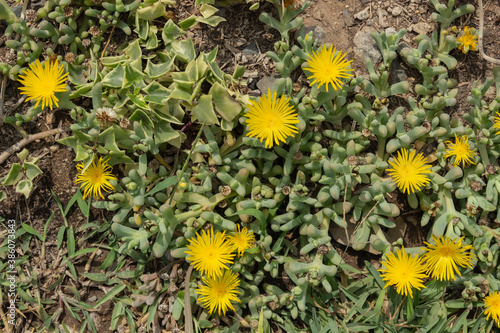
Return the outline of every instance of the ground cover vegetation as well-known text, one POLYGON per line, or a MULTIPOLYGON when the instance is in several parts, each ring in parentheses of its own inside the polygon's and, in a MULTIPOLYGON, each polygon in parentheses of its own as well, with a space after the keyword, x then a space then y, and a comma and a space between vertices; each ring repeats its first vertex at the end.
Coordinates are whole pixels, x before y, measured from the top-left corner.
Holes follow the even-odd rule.
MULTIPOLYGON (((58 141, 76 152, 78 190, 65 208, 54 195, 60 209, 47 220, 43 234, 22 222, 15 233, 19 247, 15 261, 17 318, 35 313, 37 319, 31 325, 39 331, 98 332, 93 314, 108 302, 112 309, 106 330, 124 332, 237 332, 491 332, 500 326, 499 213, 500 174, 497 161, 500 151, 500 67, 482 84, 475 82, 469 96, 470 110, 463 118, 450 118, 447 110, 456 104, 458 82, 448 75, 458 64, 451 51, 476 52, 482 37, 475 28, 452 26, 456 19, 475 10, 473 6, 430 0, 435 11, 430 18, 440 26, 430 36, 418 35, 415 48, 405 47, 399 52, 406 63, 422 75, 415 83, 391 81, 389 70, 406 31, 371 33, 384 58, 380 65, 367 60, 368 77, 355 76, 346 55, 331 44, 319 45, 311 32, 306 34, 300 15, 310 2, 276 0, 274 14, 262 12, 259 19, 279 32, 281 38, 267 54, 281 76, 266 93, 256 99, 241 92, 245 67, 237 66, 228 74, 217 63, 218 48, 201 53, 185 34, 199 24, 215 26, 221 22, 216 1, 198 0, 199 13, 179 22, 169 17, 175 1, 50 0, 36 12, 25 9, 19 19, 4 1, 0 0, 0 19, 7 22, 6 43, 12 51, 0 71, 20 84, 30 110, 5 118, 5 122, 18 129, 48 108, 66 109, 72 120, 68 136, 58 141), (41 299, 37 273, 29 269, 29 242, 41 241, 43 259, 48 226, 55 214, 62 214, 64 223, 57 235, 57 249, 68 248, 53 265, 68 267, 42 290, 59 290, 57 299, 41 299), (349 266, 333 244, 332 232, 345 232, 347 247, 359 252, 367 248, 381 256, 377 267, 366 261, 364 271, 349 266), (409 210, 428 231, 426 246, 409 248, 401 235, 391 233, 409 210), (106 258, 96 270, 76 271, 74 260, 106 250, 106 258), (119 29, 127 36, 114 55, 108 55, 104 32, 119 29), (89 303, 73 284, 84 279, 89 287, 106 290, 102 297, 89 303), (71 209, 80 209, 88 221, 77 230, 66 217, 71 209), (291 79, 293 71, 304 71, 310 85, 298 88, 291 79), (60 319, 64 312, 80 324, 76 329, 60 319), (396 205, 388 194, 398 192, 405 205, 396 205), (96 221, 90 207, 107 212, 96 221), (68 49, 64 57, 52 51, 60 45, 68 49), (494 89, 496 98, 485 98, 488 89, 494 89)), ((41 171, 27 149, 18 144, 8 154, 17 153, 18 160, 1 180, 0 200, 5 200, 8 186, 28 198, 41 171)), ((8 287, 8 233, 2 233, 0 282, 8 287)), ((1 308, 2 329, 16 329, 6 321, 6 309, 1 308)), ((247 0, 247 10, 260 10, 261 2, 247 0)), ((2 303, 11 297, 1 292, 2 303)))

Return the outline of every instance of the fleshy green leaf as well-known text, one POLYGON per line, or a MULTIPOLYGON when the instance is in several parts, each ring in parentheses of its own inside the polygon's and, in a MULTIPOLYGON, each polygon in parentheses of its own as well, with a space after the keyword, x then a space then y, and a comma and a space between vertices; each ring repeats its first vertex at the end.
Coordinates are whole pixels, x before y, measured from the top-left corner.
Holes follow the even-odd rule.
POLYGON ((22 167, 19 163, 13 163, 13 164, 9 172, 9 173, 3 183, 4 186, 12 185, 16 184, 19 180, 21 180, 23 175, 22 175, 21 171, 22 167))
POLYGON ((33 186, 33 183, 30 181, 32 180, 24 179, 19 182, 16 187, 16 192, 24 194, 26 198, 28 198, 33 186))
POLYGON ((193 115, 197 118, 199 122, 206 125, 219 124, 219 122, 213 108, 212 101, 212 95, 202 95, 198 101, 198 105, 195 106, 192 111, 192 115, 193 115))
POLYGON ((26 175, 29 180, 32 180, 37 176, 43 173, 35 164, 28 162, 24 162, 23 166, 26 172, 26 175))

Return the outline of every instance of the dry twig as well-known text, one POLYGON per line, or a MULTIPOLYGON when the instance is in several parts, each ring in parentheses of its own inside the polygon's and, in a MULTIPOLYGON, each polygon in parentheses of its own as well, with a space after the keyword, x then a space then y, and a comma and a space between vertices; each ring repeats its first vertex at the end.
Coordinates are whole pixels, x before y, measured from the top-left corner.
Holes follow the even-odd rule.
POLYGON ((30 143, 37 140, 45 138, 52 135, 62 133, 67 131, 69 129, 63 128, 54 129, 27 136, 26 138, 20 141, 9 148, 0 155, 0 165, 4 163, 10 155, 17 152, 30 143))
POLYGON ((500 60, 490 57, 484 53, 483 46, 483 40, 484 20, 484 16, 483 5, 482 0, 478 0, 479 4, 479 22, 480 20, 479 35, 478 42, 479 48, 479 52, 482 58, 486 60, 495 64, 500 65, 500 60))

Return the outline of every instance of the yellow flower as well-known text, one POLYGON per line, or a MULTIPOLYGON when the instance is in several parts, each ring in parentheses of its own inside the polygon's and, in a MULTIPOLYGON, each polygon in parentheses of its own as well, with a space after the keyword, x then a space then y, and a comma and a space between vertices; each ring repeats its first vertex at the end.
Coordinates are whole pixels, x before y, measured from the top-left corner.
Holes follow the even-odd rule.
POLYGON ((500 293, 496 291, 492 291, 488 296, 484 298, 485 308, 486 306, 485 313, 487 316, 487 320, 491 317, 496 323, 500 328, 500 293))
POLYGON ((471 150, 468 141, 468 136, 466 135, 459 138, 455 133, 455 143, 450 141, 446 141, 445 143, 448 149, 445 153, 444 157, 445 159, 449 157, 455 156, 455 160, 452 166, 458 166, 461 162, 463 167, 465 167, 466 163, 471 164, 476 164, 473 159, 473 157, 475 154, 474 150, 471 150))
POLYGON ((104 198, 101 192, 104 188, 105 191, 114 190, 114 187, 108 181, 112 179, 117 180, 117 179, 111 172, 113 168, 106 163, 109 161, 102 161, 103 157, 101 157, 96 163, 95 158, 90 165, 90 166, 83 170, 84 166, 83 162, 77 165, 78 174, 77 179, 75 182, 76 184, 81 183, 80 187, 83 187, 84 191, 84 200, 90 193, 95 198, 98 194, 103 200, 104 198))
POLYGON ((427 248, 422 248, 427 251, 423 256, 422 259, 426 261, 427 269, 427 274, 431 273, 432 278, 446 281, 455 280, 455 273, 461 275, 457 267, 458 266, 472 268, 472 260, 476 258, 476 254, 466 251, 475 249, 472 245, 462 245, 463 238, 450 240, 450 238, 441 236, 440 239, 432 235, 435 245, 424 242, 427 246, 427 248))
POLYGON ((494 118, 493 128, 499 130, 499 131, 495 133, 496 135, 500 134, 500 112, 495 113, 497 114, 494 118))
POLYGON ((249 232, 245 226, 240 232, 240 225, 237 225, 237 231, 228 236, 228 241, 238 252, 238 256, 242 256, 245 250, 252 247, 255 243, 255 235, 251 231, 249 232))
POLYGON ((225 232, 218 232, 214 234, 213 227, 208 231, 203 231, 201 237, 198 233, 195 239, 191 238, 187 246, 190 251, 184 252, 188 255, 187 260, 189 260, 196 270, 200 271, 202 274, 206 274, 209 278, 214 277, 221 277, 223 270, 227 269, 226 264, 231 264, 233 261, 234 254, 232 254, 233 248, 226 240, 225 232))
POLYGON ((218 315, 225 314, 229 308, 234 311, 234 308, 230 301, 241 302, 237 297, 240 281, 237 275, 230 270, 225 270, 220 277, 207 277, 209 278, 202 277, 202 280, 205 285, 199 286, 195 293, 201 295, 198 300, 204 308, 208 308, 209 313, 211 314, 217 311, 218 315))
POLYGON ((465 25, 464 30, 456 40, 456 41, 460 43, 459 48, 465 54, 467 54, 469 50, 469 47, 472 51, 476 51, 478 44, 478 33, 475 28, 471 28, 465 25))
POLYGON ((425 273, 426 268, 422 263, 422 258, 418 258, 418 256, 411 256, 407 254, 403 247, 402 249, 396 249, 396 255, 392 252, 387 255, 387 259, 381 263, 387 268, 385 269, 379 269, 380 272, 385 272, 385 274, 381 274, 381 276, 386 283, 385 289, 390 285, 395 285, 398 293, 402 295, 409 295, 413 298, 413 293, 412 288, 420 289, 425 287, 422 282, 427 276, 425 273))
POLYGON ((307 62, 308 67, 303 68, 312 74, 306 78, 313 79, 311 85, 318 83, 318 88, 325 84, 327 93, 330 83, 336 91, 343 83, 340 79, 343 78, 348 78, 353 76, 353 74, 347 73, 354 70, 352 68, 348 68, 351 61, 344 60, 345 53, 343 56, 341 51, 337 52, 335 47, 332 51, 333 46, 328 47, 324 44, 319 51, 313 51, 313 54, 307 62))
POLYGON ((271 148, 275 141, 278 145, 280 141, 285 142, 287 137, 292 136, 298 132, 297 128, 294 124, 299 123, 298 115, 294 112, 294 108, 289 103, 290 99, 282 95, 278 100, 276 90, 272 96, 269 88, 268 94, 261 97, 258 102, 250 101, 248 108, 246 124, 248 125, 249 129, 247 136, 259 138, 261 143, 265 139, 265 144, 266 148, 271 148))
POLYGON ((23 74, 19 75, 19 82, 25 86, 18 88, 24 94, 28 96, 27 101, 32 100, 36 100, 36 108, 42 100, 42 110, 47 105, 52 110, 54 104, 57 108, 59 99, 55 96, 55 92, 62 92, 66 91, 65 81, 68 77, 68 73, 63 73, 64 69, 62 65, 60 66, 57 60, 53 61, 45 61, 43 66, 38 59, 34 62, 29 64, 30 69, 23 74))
POLYGON ((418 191, 430 181, 426 174, 431 173, 431 165, 425 164, 426 160, 421 153, 417 155, 415 151, 408 152, 408 149, 403 148, 401 151, 398 151, 398 156, 394 162, 389 161, 389 162, 393 168, 387 170, 389 174, 397 184, 398 188, 403 191, 403 193, 407 192, 409 194, 418 191))

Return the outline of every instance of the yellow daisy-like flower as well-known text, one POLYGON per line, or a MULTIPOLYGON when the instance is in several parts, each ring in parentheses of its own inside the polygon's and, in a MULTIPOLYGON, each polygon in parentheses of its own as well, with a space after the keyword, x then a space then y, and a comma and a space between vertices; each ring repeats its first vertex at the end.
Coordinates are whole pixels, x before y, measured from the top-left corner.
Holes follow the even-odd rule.
POLYGON ((209 314, 213 314, 216 310, 219 316, 226 313, 228 309, 234 310, 234 308, 230 301, 240 302, 237 296, 240 283, 240 281, 236 273, 235 273, 230 270, 225 270, 220 277, 215 277, 209 278, 202 277, 202 280, 205 285, 199 286, 195 293, 201 295, 198 300, 204 308, 208 308, 209 314))
POLYGON ((190 245, 187 245, 190 251, 186 251, 187 257, 196 270, 200 271, 202 274, 206 274, 209 278, 222 276, 222 272, 227 268, 226 264, 230 264, 233 262, 234 254, 232 254, 233 248, 230 243, 226 241, 226 237, 225 232, 218 232, 214 234, 213 227, 208 231, 203 231, 201 235, 197 234, 196 239, 192 238, 189 241, 190 245))
POLYGON ((427 246, 427 248, 423 248, 426 252, 421 258, 426 261, 427 269, 427 274, 431 273, 432 278, 446 281, 455 280, 455 273, 461 275, 457 266, 472 268, 472 260, 476 258, 475 254, 467 251, 475 248, 471 245, 462 246, 462 241, 464 237, 452 240, 448 237, 444 238, 442 235, 440 239, 432 235, 435 245, 424 242, 427 246))
POLYGON ((247 117, 246 123, 250 129, 247 136, 259 138, 261 143, 265 139, 265 144, 266 148, 271 148, 275 143, 279 145, 279 141, 285 142, 287 137, 292 136, 298 132, 297 128, 294 124, 299 123, 298 114, 295 112, 294 107, 289 104, 290 97, 281 96, 278 100, 276 91, 271 97, 271 92, 269 88, 267 96, 263 95, 257 102, 251 100, 248 106, 249 110, 245 116, 247 117))
POLYGON ((27 101, 32 100, 36 100, 36 108, 42 100, 42 109, 48 105, 52 111, 54 105, 58 108, 58 99, 55 95, 56 92, 62 92, 66 91, 66 87, 65 82, 68 76, 68 72, 63 74, 64 69, 62 65, 59 65, 58 61, 45 61, 43 66, 38 59, 34 63, 29 64, 29 69, 24 73, 19 75, 19 82, 25 86, 18 88, 22 93, 28 96, 27 101))
POLYGON ((446 151, 444 157, 445 159, 449 157, 455 156, 455 160, 452 166, 457 166, 462 162, 462 168, 465 168, 466 163, 471 164, 476 164, 473 159, 475 154, 474 150, 471 150, 468 141, 468 136, 466 135, 459 138, 455 133, 455 143, 450 141, 446 141, 445 143, 448 149, 446 151))
POLYGON ((407 254, 404 248, 396 250, 396 255, 392 252, 388 254, 386 260, 381 263, 387 268, 383 269, 377 270, 385 273, 380 275, 386 283, 385 289, 390 285, 395 285, 398 293, 402 295, 409 295, 413 298, 413 293, 412 288, 416 288, 419 290, 425 287, 422 281, 428 276, 425 273, 426 268, 422 262, 422 258, 418 258, 418 256, 411 256, 407 254))
POLYGON ((101 157, 97 162, 93 160, 89 167, 83 170, 84 166, 83 162, 77 165, 78 174, 77 179, 75 182, 76 184, 81 183, 80 187, 84 189, 84 200, 90 193, 95 198, 98 194, 103 200, 102 190, 108 191, 110 190, 114 190, 114 187, 108 181, 112 179, 117 180, 117 179, 112 173, 112 167, 107 164, 108 161, 102 161, 103 157, 101 157))
POLYGON ((499 131, 495 133, 496 135, 500 134, 500 116, 500 112, 497 112, 495 117, 493 119, 493 128, 499 131))
POLYGON ((487 321, 491 316, 496 323, 500 328, 500 293, 497 291, 493 291, 486 297, 483 300, 485 304, 486 310, 485 308, 485 313, 487 317, 487 321))
POLYGON ((348 72, 354 71, 352 68, 348 68, 352 60, 348 61, 344 60, 345 54, 342 55, 342 51, 336 52, 336 48, 332 46, 328 47, 324 44, 319 51, 313 51, 313 54, 307 62, 308 67, 303 68, 312 74, 306 78, 313 79, 311 85, 318 83, 318 88, 325 84, 327 93, 330 83, 333 87, 336 91, 338 86, 339 89, 343 83, 340 79, 352 77, 354 76, 348 72))
POLYGON ((228 241, 233 247, 233 249, 237 250, 239 256, 242 256, 245 250, 252 247, 255 243, 255 235, 251 231, 249 232, 245 226, 241 231, 240 229, 240 225, 237 225, 237 231, 228 236, 228 241))
POLYGON ((475 28, 470 28, 472 27, 465 26, 463 31, 457 39, 456 37, 456 41, 460 43, 459 48, 465 54, 467 54, 469 50, 469 47, 472 51, 476 51, 478 44, 478 33, 475 28))
POLYGON ((396 183, 399 189, 408 194, 418 191, 430 181, 426 174, 431 173, 431 165, 425 164, 426 160, 422 153, 416 155, 416 151, 412 150, 411 152, 404 148, 398 151, 398 156, 394 162, 389 161, 392 167, 392 168, 386 170, 396 183))

